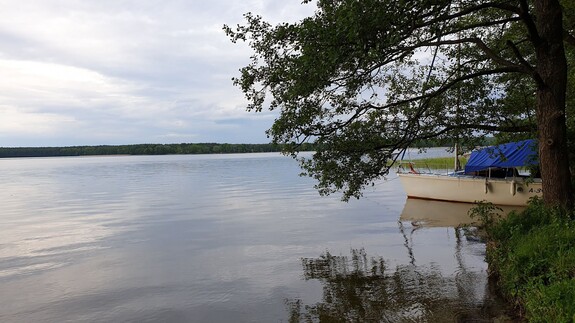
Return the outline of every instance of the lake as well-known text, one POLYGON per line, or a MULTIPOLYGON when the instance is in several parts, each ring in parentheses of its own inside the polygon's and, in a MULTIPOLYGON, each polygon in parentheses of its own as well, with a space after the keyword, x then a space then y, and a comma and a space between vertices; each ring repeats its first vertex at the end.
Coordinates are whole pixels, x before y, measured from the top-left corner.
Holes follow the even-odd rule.
MULTIPOLYGON (((394 173, 367 190, 364 198, 343 203, 338 196, 320 197, 313 187, 313 179, 299 177, 300 168, 292 158, 271 154, 23 158, 0 160, 0 171, 2 211, 0 217, 0 322, 268 322, 343 321, 393 322, 398 321, 464 321, 469 318, 486 322, 505 311, 488 284, 484 244, 460 229, 442 224, 428 225, 402 213, 407 206, 405 195, 394 173)), ((425 215, 433 205, 409 207, 411 215, 425 215)))

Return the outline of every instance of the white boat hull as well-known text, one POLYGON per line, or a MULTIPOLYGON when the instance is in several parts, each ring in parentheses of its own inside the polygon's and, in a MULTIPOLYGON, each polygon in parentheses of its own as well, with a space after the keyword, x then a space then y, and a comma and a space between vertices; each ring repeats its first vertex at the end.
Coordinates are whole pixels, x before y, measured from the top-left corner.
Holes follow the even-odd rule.
POLYGON ((530 182, 526 181, 522 178, 504 178, 506 179, 492 178, 488 179, 480 177, 466 176, 456 176, 428 174, 399 173, 398 175, 403 187, 406 192, 408 197, 435 200, 473 203, 477 201, 486 201, 498 205, 512 205, 525 206, 530 198, 535 196, 542 197, 542 185, 540 181, 534 181, 530 182))

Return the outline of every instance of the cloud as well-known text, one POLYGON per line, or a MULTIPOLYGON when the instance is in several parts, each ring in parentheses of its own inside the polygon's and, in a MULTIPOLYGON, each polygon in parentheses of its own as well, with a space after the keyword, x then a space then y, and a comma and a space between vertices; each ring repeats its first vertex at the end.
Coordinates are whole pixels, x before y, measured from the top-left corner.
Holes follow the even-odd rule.
POLYGON ((243 13, 251 11, 273 22, 297 20, 312 12, 314 6, 300 5, 300 1, 260 0, 237 1, 143 0, 111 1, 44 0, 38 1, 0 0, 0 72, 3 76, 0 81, 0 146, 64 145, 194 141, 221 142, 268 142, 264 132, 274 119, 272 114, 257 115, 245 112, 246 103, 240 90, 232 86, 231 79, 249 59, 250 51, 245 45, 231 43, 222 31, 222 25, 243 23, 243 13))

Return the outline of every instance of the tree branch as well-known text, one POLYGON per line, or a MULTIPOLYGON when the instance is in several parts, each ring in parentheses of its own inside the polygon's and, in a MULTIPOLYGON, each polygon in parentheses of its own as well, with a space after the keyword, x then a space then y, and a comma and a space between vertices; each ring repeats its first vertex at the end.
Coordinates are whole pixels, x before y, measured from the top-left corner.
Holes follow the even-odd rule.
POLYGON ((503 19, 490 21, 486 21, 480 22, 473 24, 466 25, 460 28, 455 29, 451 30, 447 33, 443 34, 446 35, 455 35, 461 32, 478 28, 485 27, 489 27, 506 24, 506 23, 522 21, 520 17, 513 17, 511 18, 503 19))
POLYGON ((512 51, 521 64, 522 65, 526 67, 532 73, 536 72, 535 71, 534 69, 524 58, 515 44, 510 40, 509 39, 506 43, 508 47, 510 47, 512 51))
POLYGON ((513 133, 518 132, 534 132, 537 128, 535 124, 519 125, 514 125, 498 126, 494 125, 472 124, 461 124, 454 126, 448 127, 446 128, 448 131, 466 129, 482 130, 487 131, 505 132, 509 132, 513 133))
MULTIPOLYGON (((480 39, 476 37, 471 37, 467 38, 454 39, 446 40, 442 40, 418 43, 417 45, 405 47, 399 47, 399 49, 404 50, 413 50, 422 47, 430 47, 446 45, 453 45, 458 44, 473 43, 484 53, 491 59, 498 64, 502 66, 509 67, 513 68, 514 70, 509 72, 517 72, 527 74, 531 74, 532 70, 529 66, 519 65, 505 59, 500 56, 488 46, 480 39)), ((520 54, 518 58, 522 58, 520 54)))
POLYGON ((526 73, 531 73, 531 69, 525 69, 525 68, 506 60, 501 57, 485 44, 481 39, 477 38, 470 38, 470 41, 474 42, 483 52, 495 62, 500 65, 504 66, 515 67, 515 68, 517 72, 526 73))
POLYGON ((412 142, 420 140, 432 139, 452 131, 457 130, 481 130, 493 132, 506 132, 510 133, 521 132, 532 132, 536 130, 536 124, 531 124, 516 126, 502 126, 479 124, 462 124, 456 125, 448 126, 436 132, 430 134, 420 135, 413 138, 409 144, 412 142))
POLYGON ((530 38, 533 44, 538 44, 541 40, 534 20, 529 11, 529 3, 525 0, 521 0, 520 5, 521 11, 520 9, 519 15, 523 21, 527 29, 530 38))
POLYGON ((475 73, 467 74, 460 77, 456 78, 437 89, 435 91, 395 102, 390 103, 382 106, 376 106, 369 104, 367 106, 372 109, 379 110, 391 108, 425 99, 430 99, 436 97, 456 85, 460 82, 482 76, 498 74, 504 73, 508 73, 519 72, 517 68, 511 67, 503 67, 496 69, 479 71, 475 73))
POLYGON ((374 149, 381 150, 386 149, 401 150, 398 156, 414 142, 421 140, 433 139, 452 131, 457 130, 468 130, 468 129, 489 131, 494 132, 507 132, 511 133, 518 132, 532 132, 536 130, 536 125, 532 124, 512 126, 500 126, 480 124, 462 124, 458 125, 454 125, 448 126, 436 132, 416 136, 408 139, 404 137, 392 143, 384 145, 379 145, 374 149))
POLYGON ((432 25, 453 19, 463 17, 469 14, 479 11, 492 8, 501 10, 520 15, 521 9, 515 6, 510 5, 502 3, 490 2, 468 7, 455 13, 437 17, 437 18, 429 20, 424 23, 416 25, 415 24, 416 28, 426 27, 432 25))

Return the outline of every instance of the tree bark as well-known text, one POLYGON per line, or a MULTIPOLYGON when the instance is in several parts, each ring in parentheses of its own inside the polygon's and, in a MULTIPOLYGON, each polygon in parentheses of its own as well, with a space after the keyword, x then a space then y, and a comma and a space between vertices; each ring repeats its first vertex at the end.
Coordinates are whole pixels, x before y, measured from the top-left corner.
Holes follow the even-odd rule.
POLYGON ((537 68, 535 77, 537 84, 537 105, 536 109, 537 117, 540 163, 541 174, 543 183, 543 198, 546 205, 572 208, 574 204, 573 190, 571 182, 567 145, 565 108, 566 100, 567 72, 567 64, 563 40, 562 11, 559 1, 555 0, 535 0, 534 8, 537 18, 536 22, 538 37, 532 40, 536 48, 537 68))

